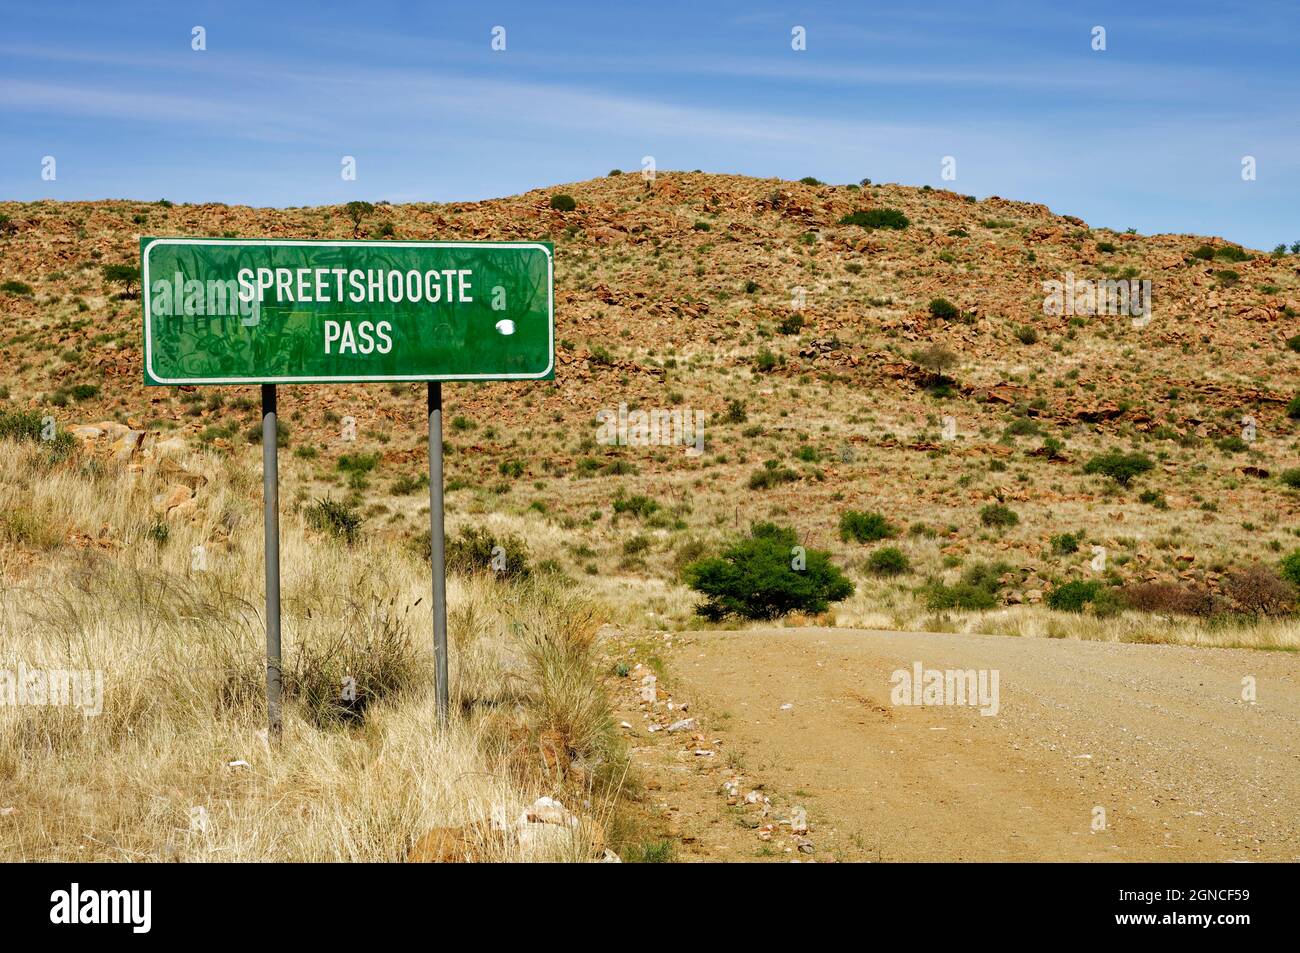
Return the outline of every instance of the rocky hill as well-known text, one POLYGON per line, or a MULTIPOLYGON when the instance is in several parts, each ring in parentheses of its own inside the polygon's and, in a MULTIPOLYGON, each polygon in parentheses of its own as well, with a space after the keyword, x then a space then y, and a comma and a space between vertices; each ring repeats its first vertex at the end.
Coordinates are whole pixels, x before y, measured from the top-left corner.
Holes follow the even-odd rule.
MULTIPOLYGON (((1001 596, 1014 602, 1088 570, 1089 546, 1053 550, 1052 538, 1069 532, 1120 557, 1107 568, 1128 580, 1173 578, 1218 587, 1226 570, 1292 549, 1300 499, 1280 478, 1297 465, 1296 372, 1300 362, 1300 255, 1249 250, 1208 236, 1116 234, 1035 204, 890 185, 841 186, 696 173, 661 173, 652 183, 628 173, 477 203, 377 205, 355 225, 340 207, 275 209, 119 201, 0 203, 0 345, 7 410, 50 413, 91 443, 128 461, 161 443, 255 457, 247 436, 257 423, 256 388, 145 388, 137 290, 105 278, 105 266, 136 263, 139 235, 437 239, 551 239, 556 247, 557 374, 550 384, 449 385, 450 502, 455 518, 509 518, 567 573, 652 583, 652 613, 686 615, 670 593, 677 565, 711 539, 763 517, 788 523, 853 566, 868 550, 839 536, 838 521, 844 509, 881 511, 903 531, 916 569, 951 576, 972 553, 1006 560, 1016 575, 1001 596), (599 441, 597 414, 620 406, 706 412, 705 454, 668 446, 608 446, 599 441), (1127 488, 1083 471, 1089 458, 1111 449, 1150 455, 1156 469, 1127 488), (993 525, 979 515, 991 503, 1015 510, 1015 525, 993 525), (654 504, 640 513, 610 504, 640 493, 654 504)), ((377 532, 409 536, 420 529, 423 406, 418 385, 282 388, 281 407, 294 453, 294 506, 331 492, 347 494, 377 532), (339 436, 342 417, 358 422, 355 444, 339 436), (343 455, 375 454, 359 475, 343 455)))

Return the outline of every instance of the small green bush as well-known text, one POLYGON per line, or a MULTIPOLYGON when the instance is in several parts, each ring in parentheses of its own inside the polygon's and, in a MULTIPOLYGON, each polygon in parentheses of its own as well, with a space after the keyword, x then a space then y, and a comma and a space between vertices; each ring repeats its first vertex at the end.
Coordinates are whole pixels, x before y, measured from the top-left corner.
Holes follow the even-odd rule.
POLYGON ((798 481, 798 475, 794 470, 776 465, 775 461, 767 461, 764 468, 753 472, 750 476, 748 482, 748 488, 752 490, 769 489, 784 483, 798 481))
POLYGON ((1085 580, 1074 580, 1055 587, 1046 594, 1046 601, 1049 607, 1059 611, 1082 612, 1085 605, 1094 601, 1102 590, 1101 584, 1097 581, 1085 580))
POLYGON ((1296 394, 1287 405, 1286 413, 1289 419, 1300 419, 1300 394, 1296 394))
POLYGON ((1300 549, 1296 549, 1281 560, 1280 566, 1282 576, 1296 587, 1300 589, 1300 549))
POLYGON ((732 615, 750 619, 773 619, 796 611, 818 613, 825 611, 829 603, 843 600, 853 594, 854 586, 824 551, 800 548, 794 530, 769 523, 759 523, 752 526, 750 537, 733 543, 719 556, 702 560, 686 567, 684 575, 688 585, 708 600, 697 609, 699 615, 715 620, 732 615), (802 568, 795 568, 801 555, 802 568))
POLYGON ((66 431, 54 428, 46 440, 47 430, 42 415, 34 411, 24 411, 10 412, 0 411, 0 438, 6 438, 18 441, 26 441, 47 447, 50 462, 57 462, 65 459, 73 453, 77 445, 76 438, 66 431))
POLYGON ((337 461, 337 469, 346 473, 358 473, 363 474, 368 473, 374 469, 380 461, 380 456, 377 452, 373 454, 355 453, 357 454, 342 454, 337 461))
POLYGON ((304 512, 305 520, 310 528, 319 532, 323 532, 343 541, 350 546, 356 542, 364 518, 356 512, 355 507, 344 501, 336 501, 329 497, 325 497, 309 505, 304 512))
POLYGON ((785 317, 779 322, 777 328, 780 333, 784 335, 798 335, 806 323, 803 315, 796 312, 785 317))
POLYGON ((1300 468, 1290 468, 1281 473, 1279 479, 1285 486, 1295 489, 1300 489, 1300 468))
POLYGON ((1082 539, 1082 533, 1064 533, 1050 537, 1051 549, 1054 555, 1068 555, 1078 552, 1082 539))
MULTIPOLYGON (((499 580, 518 580, 528 578, 531 572, 528 547, 516 534, 495 536, 486 528, 464 526, 458 536, 446 543, 445 563, 448 570, 465 574, 491 573, 499 580)), ((426 530, 419 538, 418 548, 427 559, 429 551, 429 535, 426 530)))
POLYGON ((866 563, 868 571, 878 576, 896 576, 905 574, 911 571, 910 561, 904 552, 897 547, 887 546, 876 550, 870 554, 866 563))
POLYGON ((109 264, 102 266, 102 274, 105 281, 123 286, 123 294, 130 295, 133 287, 140 282, 140 271, 139 267, 123 264, 109 264))
POLYGON ((576 207, 576 200, 570 195, 563 193, 559 193, 551 196, 549 204, 552 209, 564 212, 572 212, 576 207))
POLYGON ((1154 468, 1153 462, 1141 453, 1124 453, 1118 450, 1113 450, 1106 453, 1094 456, 1085 464, 1084 474, 1100 474, 1113 480, 1119 485, 1125 487, 1129 486, 1133 478, 1154 468))
POLYGON ((960 310, 948 300, 941 297, 932 299, 929 303, 928 308, 931 315, 937 319, 946 320, 953 320, 960 317, 960 310))
POLYGON ((963 582, 949 586, 939 583, 933 583, 926 588, 925 593, 927 607, 933 610, 954 610, 975 611, 993 609, 997 604, 996 594, 984 588, 963 582))
POLYGON ((661 504, 647 496, 639 494, 628 497, 624 496, 621 488, 611 504, 615 513, 628 513, 640 519, 647 517, 660 510, 661 504))
POLYGON ((860 543, 868 543, 894 537, 898 531, 881 513, 849 510, 842 514, 839 523, 840 538, 845 542, 854 541, 860 543))
POLYGON ((1234 262, 1242 262, 1250 260, 1253 257, 1248 253, 1238 246, 1228 245, 1216 250, 1215 255, 1218 259, 1234 262))
POLYGON ((987 590, 996 595, 1002 587, 1002 576, 1012 572, 1015 568, 1003 561, 990 562, 975 562, 965 568, 962 573, 961 580, 964 584, 987 590))
POLYGON ((980 509, 980 520, 983 525, 990 528, 1006 528, 1019 524, 1019 515, 1005 505, 999 504, 988 504, 980 509))
POLYGON ((885 228, 899 230, 905 229, 910 225, 910 221, 901 211, 884 208, 856 211, 840 218, 839 224, 846 225, 855 225, 869 229, 885 228))

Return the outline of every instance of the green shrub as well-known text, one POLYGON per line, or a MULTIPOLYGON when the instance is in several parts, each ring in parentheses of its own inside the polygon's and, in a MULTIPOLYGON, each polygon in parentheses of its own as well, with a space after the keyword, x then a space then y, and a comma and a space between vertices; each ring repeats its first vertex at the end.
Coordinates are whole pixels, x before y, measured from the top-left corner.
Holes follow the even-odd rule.
POLYGON ((846 225, 855 225, 870 229, 885 228, 900 230, 906 229, 910 225, 910 221, 901 211, 884 208, 856 211, 841 218, 839 224, 846 225))
POLYGON ((639 494, 626 498, 620 488, 612 503, 612 507, 615 513, 628 513, 638 518, 645 518, 658 511, 662 507, 658 502, 647 496, 639 494))
POLYGON ((0 438, 6 438, 18 441, 24 441, 47 446, 51 463, 62 460, 72 454, 76 447, 76 438, 66 431, 55 428, 52 432, 50 438, 46 439, 46 428, 42 415, 34 411, 24 411, 10 412, 0 411, 0 438))
MULTIPOLYGON (((276 420, 276 439, 278 447, 288 447, 290 443, 290 426, 277 415, 276 420)), ((263 438, 263 428, 260 421, 245 432, 245 436, 249 443, 260 444, 263 438)))
POLYGON ((777 328, 780 333, 784 335, 798 335, 806 323, 803 315, 796 312, 785 317, 779 322, 777 328))
POLYGON ((116 284, 120 284, 123 288, 123 295, 130 296, 134 286, 140 282, 140 267, 123 264, 110 264, 102 266, 102 274, 105 281, 116 284))
POLYGON ((1016 337, 1022 344, 1029 345, 1035 344, 1039 339, 1038 332, 1033 327, 1025 325, 1016 330, 1016 337))
POLYGON ((32 287, 28 284, 24 282, 16 280, 8 280, 0 284, 0 291, 11 294, 23 296, 32 296, 34 292, 32 287))
POLYGON ((326 533, 351 545, 355 543, 364 518, 356 512, 355 507, 344 501, 336 501, 329 497, 325 497, 309 505, 304 512, 306 522, 311 529, 326 533))
POLYGON ((980 509, 980 520, 983 525, 990 528, 1006 528, 1019 524, 1019 515, 1005 505, 999 504, 988 504, 980 509))
POLYGON ((380 456, 377 452, 373 454, 355 453, 357 454, 345 454, 340 456, 337 462, 337 469, 346 473, 366 474, 373 470, 380 461, 380 456))
POLYGON ((1280 564, 1282 576, 1298 588, 1300 588, 1300 549, 1296 549, 1282 559, 1280 564))
POLYGON ((1300 489, 1300 468, 1290 468, 1281 473, 1279 479, 1286 486, 1295 489, 1300 489))
POLYGON ((950 586, 935 582, 925 588, 926 606, 933 610, 956 610, 975 611, 993 609, 997 604, 997 595, 987 589, 962 582, 950 586))
POLYGON ((551 196, 549 204, 551 208, 563 212, 572 212, 576 207, 576 200, 570 195, 563 193, 559 193, 551 196))
POLYGON ((1050 537, 1051 549, 1054 555, 1069 555, 1078 551, 1082 540, 1082 533, 1064 533, 1050 537))
POLYGON ((948 320, 953 320, 960 317, 960 310, 945 298, 940 297, 932 299, 929 303, 928 308, 931 315, 937 319, 948 320))
POLYGON ((765 489, 770 489, 783 483, 798 481, 798 474, 791 469, 777 465, 775 461, 767 461, 763 469, 753 472, 750 476, 748 482, 748 488, 752 490, 765 489))
POLYGON ((962 571, 961 582, 966 585, 984 589, 996 595, 1003 586, 1001 577, 1014 571, 1013 567, 1003 561, 991 562, 973 562, 962 571))
POLYGON ((905 553, 897 547, 887 546, 876 550, 870 554, 866 563, 868 571, 876 575, 885 576, 897 576, 911 572, 911 564, 905 553))
POLYGON ((824 184, 822 181, 812 176, 805 176, 798 181, 802 184, 810 186, 820 186, 824 184))
POLYGON ((1039 431, 1039 425, 1033 418, 1027 417, 1017 417, 1006 427, 1004 433, 1009 436, 1029 436, 1036 435, 1039 431))
POLYGON ((355 200, 345 204, 344 211, 353 224, 353 233, 354 237, 359 233, 360 225, 363 220, 375 211, 375 205, 367 201, 355 200))
POLYGON ((701 616, 716 620, 728 616, 737 616, 748 619, 773 619, 795 611, 818 613, 825 611, 829 603, 843 600, 853 593, 855 587, 831 561, 828 553, 814 549, 801 550, 794 530, 760 522, 752 527, 750 537, 733 543, 720 556, 702 560, 686 567, 684 574, 688 585, 708 599, 696 610, 701 616), (796 561, 802 551, 802 567, 796 561))
POLYGON ((1215 250, 1212 245, 1202 244, 1192 251, 1192 256, 1197 259, 1209 261, 1214 259, 1215 255, 1215 250))
POLYGON ((864 512, 849 510, 842 514, 839 523, 840 538, 844 541, 855 541, 859 543, 868 543, 894 537, 898 530, 881 514, 874 512, 864 512))
POLYGON ((1084 474, 1100 474, 1113 480, 1122 487, 1129 486, 1133 478, 1154 468, 1152 461, 1141 453, 1124 453, 1118 450, 1113 450, 1106 453, 1094 456, 1085 464, 1084 474))
POLYGON ((1286 413, 1289 419, 1300 419, 1300 394, 1296 394, 1287 405, 1286 413))
POLYGON ((1102 590, 1101 584, 1097 581, 1074 580, 1053 588, 1046 594, 1046 602, 1050 608, 1061 611, 1082 612, 1085 605, 1094 601, 1102 590))
MULTIPOLYGON (((531 574, 528 548, 522 539, 513 534, 497 536, 485 528, 465 526, 457 536, 446 543, 445 563, 448 570, 465 574, 490 573, 500 580, 515 580, 528 578, 531 574)), ((419 538, 418 548, 427 559, 429 551, 429 535, 426 530, 419 538)))

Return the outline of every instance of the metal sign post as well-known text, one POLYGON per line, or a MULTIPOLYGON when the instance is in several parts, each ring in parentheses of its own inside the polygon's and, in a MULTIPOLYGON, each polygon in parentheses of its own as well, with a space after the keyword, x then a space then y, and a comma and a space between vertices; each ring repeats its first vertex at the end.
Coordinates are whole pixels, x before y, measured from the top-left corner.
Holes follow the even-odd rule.
POLYGON ((446 724, 449 714, 441 385, 443 381, 549 380, 555 376, 553 248, 548 242, 313 241, 289 239, 140 238, 141 253, 144 383, 157 386, 260 384, 262 403, 266 609, 266 692, 270 737, 278 737, 282 729, 282 684, 276 384, 427 381, 432 610, 438 723, 446 724))
POLYGON ((430 544, 433 600, 431 609, 435 656, 437 717, 440 725, 445 725, 448 715, 449 699, 447 629, 446 616, 445 542, 442 428, 442 399, 441 382, 428 382, 427 393, 430 516, 430 544))
POLYGON ((278 738, 282 728, 281 705, 281 624, 278 483, 278 426, 276 385, 264 383, 261 387, 264 496, 264 551, 266 594, 266 685, 269 737, 278 738))

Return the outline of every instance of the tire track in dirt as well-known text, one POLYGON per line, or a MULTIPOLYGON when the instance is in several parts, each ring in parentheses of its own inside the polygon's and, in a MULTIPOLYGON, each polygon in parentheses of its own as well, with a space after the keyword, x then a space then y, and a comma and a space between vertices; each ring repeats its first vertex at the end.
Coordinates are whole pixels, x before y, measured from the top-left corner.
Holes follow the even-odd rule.
POLYGON ((1287 653, 957 635, 816 629, 775 629, 678 634, 667 658, 676 690, 705 713, 706 733, 743 765, 745 775, 807 808, 819 858, 853 860, 1300 860, 1300 657, 1287 653), (890 674, 920 661, 926 669, 998 670, 999 713, 983 717, 975 707, 893 705, 890 674), (1258 694, 1254 704, 1242 700, 1242 679, 1254 677, 1258 694), (1105 811, 1105 829, 1093 830, 1099 808, 1105 811))

